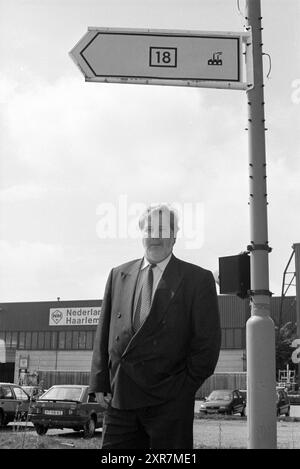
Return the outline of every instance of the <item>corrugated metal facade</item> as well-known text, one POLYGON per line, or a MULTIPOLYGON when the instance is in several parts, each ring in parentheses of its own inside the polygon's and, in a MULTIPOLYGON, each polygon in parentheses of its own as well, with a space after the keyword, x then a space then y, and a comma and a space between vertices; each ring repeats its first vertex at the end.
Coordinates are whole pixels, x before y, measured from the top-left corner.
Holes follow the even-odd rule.
MULTIPOLYGON (((284 298, 282 305, 282 314, 281 323, 284 324, 288 322, 296 322, 296 296, 288 296, 284 298)), ((276 324, 279 320, 281 304, 281 297, 271 297, 271 316, 276 324)))
MULTIPOLYGON (((92 306, 100 307, 103 300, 68 300, 68 301, 9 303, 0 303, 0 331, 40 331, 53 330, 53 326, 49 326, 49 308, 84 307, 92 306)), ((218 298, 222 328, 241 328, 245 327, 246 322, 250 315, 249 300, 243 300, 235 296, 227 295, 219 295, 218 298)), ((296 321, 296 310, 295 297, 286 297, 283 303, 283 321, 296 321)), ((271 297, 271 317, 276 321, 278 320, 280 307, 281 297, 271 297)), ((90 325, 85 325, 84 330, 94 330, 96 326, 90 325)), ((65 330, 66 326, 55 326, 55 330, 65 330)), ((74 327, 80 328, 81 326, 74 327)))
POLYGON ((196 394, 196 399, 202 399, 210 394, 210 392, 216 389, 246 389, 247 381, 247 376, 246 372, 236 372, 220 373, 216 372, 216 373, 208 378, 203 384, 196 394))
MULTIPOLYGON (((4 330, 15 331, 48 331, 53 330, 53 326, 49 326, 49 314, 50 308, 69 308, 74 307, 78 308, 83 307, 100 307, 102 303, 102 300, 67 300, 69 301, 36 302, 0 303, 0 331, 4 330)), ((94 330, 95 326, 84 325, 85 330, 94 330)), ((62 330, 67 328, 64 326, 55 326, 55 330, 62 330)))
POLYGON ((249 300, 243 300, 235 296, 221 295, 218 298, 220 314, 221 324, 221 328, 242 328, 245 326, 246 322, 250 315, 249 300))
POLYGON ((39 375, 40 382, 42 382, 45 389, 47 389, 56 384, 76 384, 89 385, 90 372, 68 372, 46 371, 41 371, 39 375))
POLYGON ((245 351, 241 350, 221 350, 218 362, 215 371, 216 373, 233 372, 241 372, 246 371, 246 360, 245 351))
MULTIPOLYGON (((44 352, 31 350, 33 351, 17 351, 15 361, 18 365, 20 357, 28 356, 29 368, 31 371, 56 372, 85 372, 89 371, 91 362, 92 355, 92 351, 46 351, 44 352)), ((18 379, 18 366, 16 366, 14 379, 16 383, 18 379)))
MULTIPOLYGON (((20 356, 28 358, 30 372, 37 371, 43 375, 49 384, 55 382, 54 375, 61 383, 65 379, 72 380, 76 376, 81 380, 86 380, 90 367, 93 341, 96 325, 87 325, 53 326, 49 325, 49 316, 50 308, 76 308, 101 307, 102 300, 82 300, 76 301, 9 303, 0 303, 0 363, 15 363, 14 380, 18 383, 20 356)), ((220 357, 216 369, 217 373, 226 372, 237 373, 246 371, 245 353, 246 345, 246 323, 250 315, 249 301, 240 299, 234 296, 220 295, 218 298, 222 331, 222 343, 220 357)), ((282 322, 296 321, 296 306, 294 297, 286 297, 283 304, 282 322)), ((272 297, 271 302, 271 316, 276 322, 279 316, 281 297, 272 297)))

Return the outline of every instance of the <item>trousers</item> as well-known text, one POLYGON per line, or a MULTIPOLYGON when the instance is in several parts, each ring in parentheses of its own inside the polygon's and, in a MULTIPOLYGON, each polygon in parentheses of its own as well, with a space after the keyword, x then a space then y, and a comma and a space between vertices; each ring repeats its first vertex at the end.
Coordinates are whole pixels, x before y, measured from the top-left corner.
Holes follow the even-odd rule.
POLYGON ((119 409, 109 406, 104 415, 101 448, 106 449, 193 449, 194 396, 194 394, 173 399, 162 404, 145 407, 137 409, 119 409))

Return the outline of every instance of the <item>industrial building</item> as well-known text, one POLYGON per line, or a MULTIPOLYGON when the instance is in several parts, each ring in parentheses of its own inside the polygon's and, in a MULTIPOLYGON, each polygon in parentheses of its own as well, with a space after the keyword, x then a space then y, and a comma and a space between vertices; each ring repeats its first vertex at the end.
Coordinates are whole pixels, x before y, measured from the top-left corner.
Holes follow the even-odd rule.
MULTIPOLYGON (((75 300, 73 301, 52 301, 34 302, 0 303, 0 381, 10 381, 21 384, 43 382, 44 387, 48 387, 54 384, 79 383, 83 384, 88 383, 94 337, 101 310, 101 300, 75 300)), ((246 373, 246 322, 250 315, 249 300, 229 295, 218 295, 222 332, 222 343, 220 356, 215 373, 246 373)), ((296 321, 296 314, 295 297, 285 297, 282 312, 282 322, 296 321)), ((280 315, 281 297, 271 297, 271 317, 277 322, 280 315)))

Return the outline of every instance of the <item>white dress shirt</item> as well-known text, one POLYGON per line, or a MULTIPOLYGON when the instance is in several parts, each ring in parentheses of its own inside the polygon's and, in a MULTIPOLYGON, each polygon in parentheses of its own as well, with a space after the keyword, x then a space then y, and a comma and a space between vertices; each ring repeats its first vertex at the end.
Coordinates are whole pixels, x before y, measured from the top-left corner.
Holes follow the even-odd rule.
MULTIPOLYGON (((172 251, 167 258, 158 263, 156 263, 156 265, 153 269, 153 281, 152 296, 151 301, 152 301, 159 282, 167 265, 169 262, 172 255, 172 251)), ((138 279, 137 281, 135 297, 134 306, 134 310, 135 312, 137 302, 142 285, 144 280, 145 270, 148 265, 151 264, 144 256, 141 266, 138 279)))

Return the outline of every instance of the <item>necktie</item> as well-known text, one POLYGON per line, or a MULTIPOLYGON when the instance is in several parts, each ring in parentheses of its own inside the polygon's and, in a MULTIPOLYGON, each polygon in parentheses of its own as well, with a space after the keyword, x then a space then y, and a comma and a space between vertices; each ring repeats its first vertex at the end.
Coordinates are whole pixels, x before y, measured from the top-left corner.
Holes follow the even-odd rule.
POLYGON ((134 322, 133 327, 136 332, 140 327, 148 315, 151 307, 152 292, 153 286, 153 270, 156 266, 156 264, 149 264, 147 268, 143 285, 141 289, 136 308, 134 316, 134 322))

